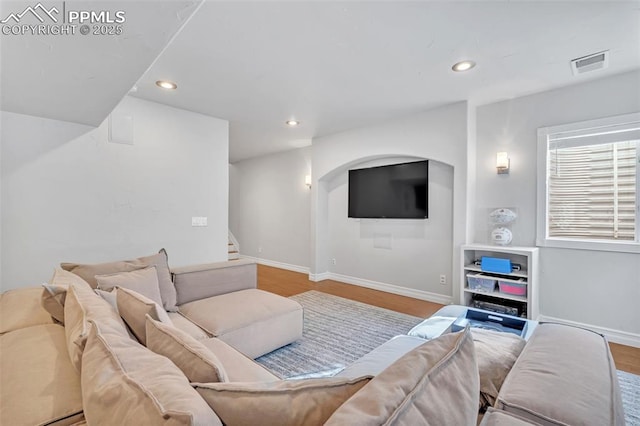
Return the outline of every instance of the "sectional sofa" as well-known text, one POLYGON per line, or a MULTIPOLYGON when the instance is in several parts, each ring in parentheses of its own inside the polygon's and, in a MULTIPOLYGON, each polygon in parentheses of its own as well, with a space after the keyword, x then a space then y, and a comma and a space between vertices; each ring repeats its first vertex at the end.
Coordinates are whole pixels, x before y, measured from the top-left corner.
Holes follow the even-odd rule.
POLYGON ((302 333, 303 309, 296 302, 256 289, 256 264, 241 260, 169 270, 165 252, 133 260, 95 265, 61 264, 46 287, 9 290, 0 296, 0 425, 142 424, 213 425, 317 425, 440 424, 475 425, 481 418, 483 425, 538 424, 578 424, 623 425, 624 421, 615 369, 604 337, 585 330, 551 324, 540 324, 525 346, 520 344, 512 362, 505 364, 495 348, 469 329, 427 341, 405 335, 393 339, 333 378, 281 380, 252 359, 299 339, 302 333), (494 394, 491 404, 478 405, 489 392, 494 394), (504 371, 495 374, 494 358, 504 371))

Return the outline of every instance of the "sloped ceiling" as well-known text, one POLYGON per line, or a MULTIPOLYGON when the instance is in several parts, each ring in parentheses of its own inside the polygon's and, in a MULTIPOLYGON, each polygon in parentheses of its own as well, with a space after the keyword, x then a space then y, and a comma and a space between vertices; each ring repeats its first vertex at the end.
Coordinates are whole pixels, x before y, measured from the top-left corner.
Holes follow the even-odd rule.
POLYGON ((94 24, 89 24, 91 33, 82 35, 78 24, 73 35, 54 34, 44 35, 20 34, 0 33, 0 106, 2 110, 95 126, 101 123, 159 55, 172 38, 196 9, 200 1, 42 1, 4 1, 0 2, 0 20, 7 20, 3 26, 42 25, 61 25, 71 11, 109 11, 113 20, 117 11, 123 11, 125 19, 120 35, 93 35, 94 24), (44 10, 51 11, 52 18, 44 15, 44 10), (40 22, 32 11, 38 13, 44 22, 40 22), (33 10, 40 3, 40 8, 33 10))

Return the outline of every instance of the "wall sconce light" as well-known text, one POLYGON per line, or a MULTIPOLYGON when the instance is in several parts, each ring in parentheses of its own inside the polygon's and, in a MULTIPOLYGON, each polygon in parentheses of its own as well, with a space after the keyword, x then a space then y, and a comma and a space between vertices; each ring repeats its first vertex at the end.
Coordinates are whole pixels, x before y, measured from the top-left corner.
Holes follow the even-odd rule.
POLYGON ((496 156, 496 162, 497 174, 509 174, 510 164, 510 160, 507 152, 498 152, 496 156))
POLYGON ((305 175, 305 185, 309 188, 311 188, 312 182, 311 175, 305 175))

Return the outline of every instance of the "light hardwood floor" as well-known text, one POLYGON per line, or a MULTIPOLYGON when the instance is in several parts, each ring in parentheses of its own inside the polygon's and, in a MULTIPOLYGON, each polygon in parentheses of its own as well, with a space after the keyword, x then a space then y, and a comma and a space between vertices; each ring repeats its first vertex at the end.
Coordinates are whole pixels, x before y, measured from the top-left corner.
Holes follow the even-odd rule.
MULTIPOLYGON (((427 318, 443 306, 435 303, 347 284, 331 280, 327 280, 316 283, 309 281, 306 274, 266 266, 258 264, 258 288, 278 294, 286 297, 312 290, 315 290, 380 307, 415 316, 427 318)), ((609 343, 617 368, 621 370, 640 375, 640 349, 622 345, 609 343)))

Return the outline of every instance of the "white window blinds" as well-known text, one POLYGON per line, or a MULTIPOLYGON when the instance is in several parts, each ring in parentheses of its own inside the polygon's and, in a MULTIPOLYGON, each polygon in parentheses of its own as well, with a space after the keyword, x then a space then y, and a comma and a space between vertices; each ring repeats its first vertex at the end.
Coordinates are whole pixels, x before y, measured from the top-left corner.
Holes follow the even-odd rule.
POLYGON ((621 241, 636 241, 638 221, 637 194, 638 178, 637 174, 638 154, 640 135, 640 122, 595 129, 589 129, 548 135, 547 204, 547 237, 579 239, 621 241))

